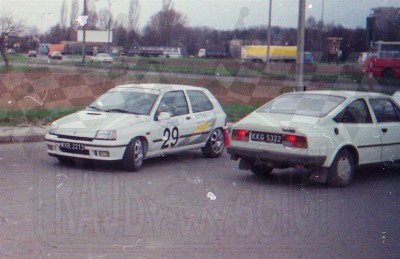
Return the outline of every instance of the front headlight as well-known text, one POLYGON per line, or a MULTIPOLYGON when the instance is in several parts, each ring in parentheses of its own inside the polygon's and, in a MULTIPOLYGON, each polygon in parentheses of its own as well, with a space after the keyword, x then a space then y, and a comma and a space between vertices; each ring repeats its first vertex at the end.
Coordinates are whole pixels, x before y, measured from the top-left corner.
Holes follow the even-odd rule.
POLYGON ((117 137, 116 130, 100 130, 99 132, 98 130, 95 136, 95 139, 110 140, 116 140, 117 137))
POLYGON ((59 126, 55 125, 51 125, 51 128, 49 130, 49 134, 54 135, 56 135, 56 133, 59 128, 59 126))

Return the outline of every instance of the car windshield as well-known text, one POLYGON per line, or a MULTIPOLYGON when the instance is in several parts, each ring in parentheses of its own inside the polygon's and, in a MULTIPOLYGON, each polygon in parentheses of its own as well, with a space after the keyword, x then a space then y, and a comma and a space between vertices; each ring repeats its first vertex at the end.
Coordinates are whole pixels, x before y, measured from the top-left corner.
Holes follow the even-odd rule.
POLYGON ((144 91, 140 91, 128 89, 118 89, 107 92, 102 95, 94 102, 87 108, 90 110, 94 110, 110 112, 128 113, 144 115, 149 115, 156 99, 157 99, 158 95, 144 91))
POLYGON ((277 113, 295 115, 300 115, 316 117, 323 117, 345 100, 345 98, 337 96, 316 94, 298 93, 291 94, 286 94, 279 97, 268 103, 264 106, 258 110, 258 112, 265 113, 277 113))

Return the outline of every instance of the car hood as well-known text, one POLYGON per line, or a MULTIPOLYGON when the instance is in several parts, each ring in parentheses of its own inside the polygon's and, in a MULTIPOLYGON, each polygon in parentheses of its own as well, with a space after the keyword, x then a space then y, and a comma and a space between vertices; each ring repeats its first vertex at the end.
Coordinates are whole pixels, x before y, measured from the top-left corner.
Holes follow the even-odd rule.
POLYGON ((280 132, 286 132, 288 131, 300 133, 306 133, 310 129, 317 126, 321 122, 321 118, 308 116, 294 115, 271 113, 253 112, 235 124, 232 128, 239 128, 244 129, 261 131, 280 132))
POLYGON ((99 130, 117 130, 124 127, 137 124, 142 123, 149 120, 149 116, 119 113, 99 112, 85 111, 81 111, 67 116, 57 120, 53 124, 53 133, 58 134, 64 134, 69 135, 73 132, 73 135, 78 135, 93 136, 99 130))

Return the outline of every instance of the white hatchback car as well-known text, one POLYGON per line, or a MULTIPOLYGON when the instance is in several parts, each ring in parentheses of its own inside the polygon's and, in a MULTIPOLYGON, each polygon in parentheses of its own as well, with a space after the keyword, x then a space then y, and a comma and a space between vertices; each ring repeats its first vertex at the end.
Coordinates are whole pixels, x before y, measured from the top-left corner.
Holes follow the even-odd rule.
POLYGON ((284 94, 276 98, 250 114, 235 124, 232 129, 230 146, 226 149, 232 160, 240 159, 239 168, 251 171, 256 174, 269 174, 273 168, 303 167, 315 169, 311 177, 335 186, 347 186, 351 181, 356 167, 384 163, 390 163, 400 160, 400 108, 394 99, 387 95, 377 93, 348 91, 311 91, 284 94))
POLYGON ((106 53, 100 53, 95 56, 92 56, 91 58, 91 62, 96 62, 109 63, 113 63, 114 60, 113 57, 106 53))
POLYGON ((118 86, 108 91, 102 95, 85 110, 67 116, 53 122, 50 131, 45 137, 48 154, 56 157, 62 162, 69 162, 75 158, 99 160, 121 160, 125 168, 130 171, 137 171, 142 165, 143 159, 191 149, 200 148, 206 157, 218 157, 223 153, 225 142, 228 136, 225 130, 226 122, 226 115, 218 101, 207 89, 193 86, 158 84, 132 84, 118 86))

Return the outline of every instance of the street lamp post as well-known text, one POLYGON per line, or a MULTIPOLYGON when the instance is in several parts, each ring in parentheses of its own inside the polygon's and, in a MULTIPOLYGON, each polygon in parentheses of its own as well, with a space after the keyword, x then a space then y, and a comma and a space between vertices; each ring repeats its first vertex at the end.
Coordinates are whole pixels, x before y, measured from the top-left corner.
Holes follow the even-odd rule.
POLYGON ((320 40, 320 46, 318 47, 320 47, 319 51, 320 49, 320 61, 322 61, 324 49, 323 45, 324 39, 323 41, 324 29, 324 9, 325 3, 324 5, 324 0, 322 0, 321 17, 321 23, 320 40))
MULTIPOLYGON (((84 24, 83 27, 83 31, 82 48, 82 63, 85 63, 85 49, 86 33, 86 24, 84 24)), ((83 12, 83 16, 87 16, 87 2, 88 1, 84 0, 83 12)))
POLYGON ((111 19, 111 0, 108 0, 109 6, 108 25, 108 34, 107 49, 108 53, 110 53, 110 35, 111 19))
POLYGON ((304 52, 305 30, 305 12, 306 0, 299 0, 299 18, 298 22, 297 43, 297 56, 296 63, 297 61, 296 68, 296 86, 294 90, 297 91, 304 91, 305 89, 303 80, 304 80, 303 76, 304 70, 304 52))
POLYGON ((267 41, 267 58, 266 56, 267 68, 266 66, 267 73, 270 73, 270 54, 271 36, 271 29, 272 11, 272 0, 270 0, 269 3, 269 19, 268 24, 267 41))

